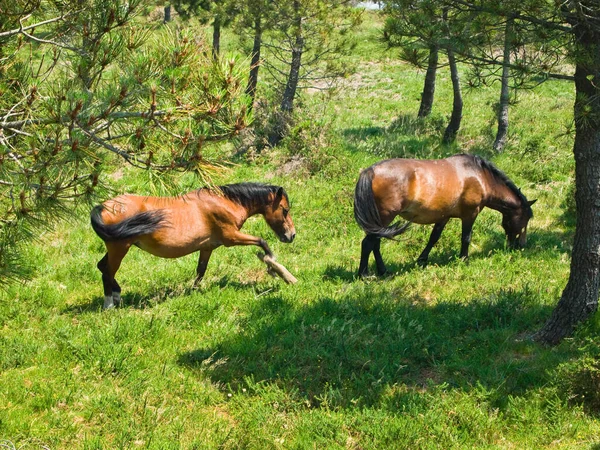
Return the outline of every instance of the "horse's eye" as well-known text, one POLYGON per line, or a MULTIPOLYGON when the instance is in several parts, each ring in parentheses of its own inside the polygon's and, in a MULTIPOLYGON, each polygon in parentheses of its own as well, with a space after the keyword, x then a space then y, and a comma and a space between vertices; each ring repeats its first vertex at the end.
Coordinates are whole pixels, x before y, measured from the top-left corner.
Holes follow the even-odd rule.
POLYGON ((285 219, 288 216, 289 210, 288 208, 283 208, 283 215, 285 219))

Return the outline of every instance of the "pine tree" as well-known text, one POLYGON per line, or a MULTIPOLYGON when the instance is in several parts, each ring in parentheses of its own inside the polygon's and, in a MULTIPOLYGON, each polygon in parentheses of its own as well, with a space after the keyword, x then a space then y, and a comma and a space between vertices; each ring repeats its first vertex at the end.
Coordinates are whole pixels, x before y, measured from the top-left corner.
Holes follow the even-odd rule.
POLYGON ((113 0, 40 1, 4 0, 0 4, 1 25, 0 38, 0 283, 23 275, 24 267, 19 258, 19 245, 38 234, 41 227, 49 227, 81 204, 89 204, 105 191, 103 172, 110 161, 119 160, 137 168, 164 173, 191 170, 203 175, 213 166, 204 156, 205 145, 228 139, 246 126, 246 99, 243 94, 242 77, 234 62, 213 61, 207 54, 205 47, 188 32, 179 32, 166 28, 155 30, 142 20, 133 20, 139 12, 141 0, 125 3, 113 0))

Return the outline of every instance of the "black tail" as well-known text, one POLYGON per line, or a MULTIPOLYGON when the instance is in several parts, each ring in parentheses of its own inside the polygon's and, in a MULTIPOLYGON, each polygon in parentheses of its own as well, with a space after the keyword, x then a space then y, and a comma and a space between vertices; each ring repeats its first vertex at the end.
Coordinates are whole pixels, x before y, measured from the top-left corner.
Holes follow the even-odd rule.
POLYGON ((412 222, 400 223, 396 223, 387 227, 383 226, 379 211, 376 204, 372 187, 372 183, 374 172, 372 167, 362 171, 360 175, 355 189, 354 204, 354 213, 355 219, 362 229, 369 235, 373 235, 384 238, 393 239, 394 237, 403 233, 407 230, 412 222))
POLYGON ((104 208, 101 204, 92 209, 91 214, 91 223, 92 227, 96 233, 103 241, 108 242, 121 240, 142 235, 149 234, 166 225, 165 217, 163 212, 159 210, 142 212, 113 225, 105 225, 102 219, 101 214, 104 208))

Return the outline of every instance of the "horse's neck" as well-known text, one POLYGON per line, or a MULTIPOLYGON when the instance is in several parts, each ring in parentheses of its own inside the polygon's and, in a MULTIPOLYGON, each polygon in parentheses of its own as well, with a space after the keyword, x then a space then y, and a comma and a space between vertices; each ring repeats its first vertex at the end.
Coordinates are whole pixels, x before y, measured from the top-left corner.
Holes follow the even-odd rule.
POLYGON ((519 208, 521 205, 521 201, 514 191, 505 184, 499 181, 495 180, 490 183, 488 195, 487 206, 492 209, 499 211, 503 213, 519 208))
POLYGON ((235 203, 237 211, 236 210, 236 215, 238 218, 240 228, 247 219, 255 215, 264 215, 266 207, 265 205, 253 205, 250 207, 248 207, 235 203))

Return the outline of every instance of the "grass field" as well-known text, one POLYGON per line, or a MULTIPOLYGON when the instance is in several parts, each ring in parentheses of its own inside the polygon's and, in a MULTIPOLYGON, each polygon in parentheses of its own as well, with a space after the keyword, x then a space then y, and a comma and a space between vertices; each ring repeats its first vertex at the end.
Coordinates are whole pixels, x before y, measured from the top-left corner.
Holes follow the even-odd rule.
MULTIPOLYGON (((258 181, 284 185, 290 196, 298 236, 293 244, 280 244, 261 218, 250 219, 244 230, 265 237, 280 260, 300 281, 291 287, 269 277, 252 248, 221 248, 214 253, 201 288, 192 289, 196 254, 176 260, 158 259, 135 248, 128 254, 118 275, 123 290, 124 308, 104 312, 100 275, 95 266, 104 253, 102 241, 91 231, 87 212, 49 232, 24 251, 35 269, 31 281, 0 292, 0 437, 20 448, 84 449, 117 448, 187 449, 240 448, 440 449, 463 448, 534 449, 600 448, 600 366, 600 325, 593 320, 556 348, 542 348, 529 338, 549 316, 567 281, 573 230, 572 200, 573 168, 571 123, 574 88, 566 82, 551 82, 521 94, 512 109, 508 148, 501 156, 492 154, 498 85, 465 92, 465 114, 458 144, 446 148, 439 144, 450 109, 452 92, 447 68, 439 73, 433 116, 421 122, 415 119, 424 74, 401 62, 377 41, 379 18, 368 15, 359 34, 359 46, 351 61, 358 70, 327 103, 316 93, 303 98, 307 121, 286 147, 249 158, 239 156, 217 182, 258 181), (431 229, 416 225, 397 242, 384 242, 381 250, 392 274, 383 279, 356 280, 361 233, 352 216, 352 195, 359 170, 385 157, 435 158, 465 151, 485 156, 507 173, 530 199, 538 198, 525 251, 507 251, 498 212, 485 210, 475 223, 469 263, 457 259, 460 242, 460 224, 450 222, 424 270, 415 264, 431 229)), ((124 167, 108 178, 118 192, 146 192, 143 176, 124 167)), ((181 178, 181 192, 199 187, 198 181, 189 175, 181 178)))

